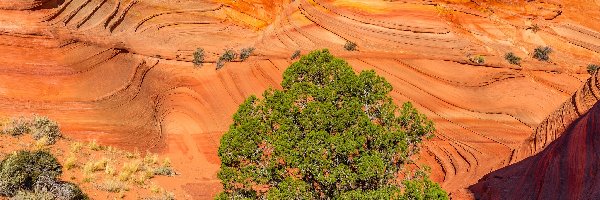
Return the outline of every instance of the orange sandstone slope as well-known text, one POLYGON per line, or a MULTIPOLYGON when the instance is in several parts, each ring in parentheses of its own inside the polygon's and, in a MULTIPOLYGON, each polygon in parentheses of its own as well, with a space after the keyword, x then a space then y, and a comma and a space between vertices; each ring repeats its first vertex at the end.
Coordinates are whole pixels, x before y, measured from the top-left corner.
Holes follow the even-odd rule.
MULTIPOLYGON (((555 1, 498 1, 416 0, 394 1, 338 0, 284 0, 280 1, 238 0, 143 0, 0 0, 0 115, 11 116, 33 113, 45 114, 60 122, 66 135, 79 140, 97 140, 102 143, 132 149, 148 149, 171 157, 176 168, 180 169, 186 182, 173 186, 180 196, 191 199, 209 199, 221 189, 216 174, 219 167, 217 152, 220 137, 226 130, 237 107, 247 96, 260 93, 270 87, 278 87, 282 73, 291 62, 288 57, 296 50, 306 51, 327 47, 335 54, 347 60, 357 70, 372 69, 389 80, 394 87, 392 94, 396 102, 410 101, 437 123, 437 137, 424 145, 420 161, 432 167, 433 177, 456 198, 469 197, 467 188, 486 174, 509 164, 514 150, 520 149, 537 126, 589 78, 585 70, 587 64, 600 61, 600 2, 583 0, 555 1), (256 55, 245 62, 228 63, 222 70, 214 70, 214 61, 225 48, 238 48, 256 46, 256 55), (534 47, 548 45, 554 48, 551 62, 541 62, 530 58, 534 47), (194 68, 191 62, 193 51, 199 47, 205 48, 207 63, 201 68, 194 68), (502 56, 510 51, 524 58, 521 66, 508 65, 502 56), (358 43, 359 51, 350 52, 342 50, 346 39, 358 43), (468 61, 471 55, 485 55, 485 65, 477 65, 468 61), (536 33, 532 28, 534 24, 541 28, 536 33)), ((518 151, 525 157, 532 155, 533 150, 518 151)))

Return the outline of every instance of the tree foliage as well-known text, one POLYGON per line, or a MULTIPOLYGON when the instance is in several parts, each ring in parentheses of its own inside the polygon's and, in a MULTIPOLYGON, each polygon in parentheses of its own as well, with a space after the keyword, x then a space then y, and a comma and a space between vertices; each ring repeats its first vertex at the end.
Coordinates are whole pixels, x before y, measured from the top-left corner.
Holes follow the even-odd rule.
MULTIPOLYGON (((433 123, 420 113, 408 102, 397 108, 388 94, 393 87, 382 77, 376 75, 374 71, 364 71, 357 75, 345 61, 334 57, 326 50, 312 52, 293 64, 285 71, 282 86, 283 90, 267 90, 261 99, 251 95, 239 108, 229 130, 222 138, 218 153, 222 163, 221 169, 217 176, 222 180, 224 191, 216 199, 255 199, 259 198, 278 199, 379 199, 404 198, 403 193, 408 189, 397 181, 397 175, 406 163, 410 163, 410 156, 418 152, 418 146, 423 137, 431 136, 434 129, 433 123)), ((444 193, 433 181, 423 185, 429 191, 444 193)))

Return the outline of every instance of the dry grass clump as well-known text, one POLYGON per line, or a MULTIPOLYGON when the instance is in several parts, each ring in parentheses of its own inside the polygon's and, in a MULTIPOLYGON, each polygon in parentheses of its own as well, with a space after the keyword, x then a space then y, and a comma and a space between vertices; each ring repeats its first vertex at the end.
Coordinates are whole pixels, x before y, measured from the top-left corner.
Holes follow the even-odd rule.
POLYGON ((122 192, 129 191, 129 186, 124 182, 112 179, 107 179, 109 180, 106 180, 100 184, 96 184, 95 187, 100 190, 103 191, 114 193, 118 193, 122 192))

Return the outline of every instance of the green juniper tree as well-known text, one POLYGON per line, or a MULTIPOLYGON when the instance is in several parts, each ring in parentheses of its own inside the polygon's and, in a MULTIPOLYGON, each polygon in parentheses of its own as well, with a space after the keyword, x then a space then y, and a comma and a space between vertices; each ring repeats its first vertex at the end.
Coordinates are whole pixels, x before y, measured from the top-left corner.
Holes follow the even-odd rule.
POLYGON ((431 136, 434 129, 432 122, 414 108, 409 102, 398 107, 394 104, 389 94, 393 87, 382 77, 376 75, 374 71, 364 71, 357 75, 344 60, 333 57, 328 50, 313 51, 293 64, 285 71, 282 86, 283 90, 267 90, 261 99, 251 95, 239 108, 229 131, 222 137, 218 153, 222 163, 218 176, 222 181, 224 190, 216 199, 410 199, 414 197, 433 199, 448 199, 447 195, 440 187, 425 176, 420 176, 400 182, 397 177, 405 164, 410 163, 410 156, 418 152, 418 146, 424 137, 431 136))

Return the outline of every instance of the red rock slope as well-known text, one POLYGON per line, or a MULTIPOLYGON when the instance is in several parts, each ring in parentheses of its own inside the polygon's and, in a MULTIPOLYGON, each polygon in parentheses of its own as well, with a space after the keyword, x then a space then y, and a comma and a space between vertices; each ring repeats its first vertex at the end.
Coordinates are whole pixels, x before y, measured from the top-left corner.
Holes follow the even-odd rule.
MULTIPOLYGON (((434 179, 458 198, 468 193, 467 187, 486 174, 509 164, 514 150, 519 149, 539 124, 577 90, 589 76, 585 71, 586 64, 600 61, 600 2, 583 0, 518 1, 408 0, 404 1, 326 0, 265 1, 261 0, 176 0, 0 0, 0 115, 7 116, 35 113, 47 115, 61 123, 64 132, 70 137, 82 140, 98 139, 101 143, 132 149, 153 150, 171 158, 186 180, 175 186, 179 195, 187 198, 208 199, 221 189, 216 174, 219 167, 217 152, 220 136, 227 130, 237 106, 249 95, 258 94, 270 87, 278 87, 282 73, 291 62, 289 58, 295 50, 307 51, 320 48, 330 48, 334 54, 347 60, 357 70, 372 69, 389 80, 394 87, 392 95, 396 102, 411 101, 437 124, 437 136, 423 147, 422 162, 432 167, 434 179), (228 63, 222 70, 214 70, 214 61, 225 48, 238 48, 256 46, 256 55, 245 62, 228 63), (552 62, 540 62, 531 58, 532 49, 541 45, 553 46, 552 62), (208 62, 200 70, 191 66, 192 52, 199 47, 205 48, 208 62), (521 66, 510 65, 502 58, 509 50, 524 58, 521 66), (477 65, 468 61, 468 57, 477 54, 487 56, 485 65, 477 65), (357 43, 360 51, 350 52, 342 49, 346 39, 357 43), (541 29, 535 33, 530 27, 535 24, 541 29)), ((523 151, 525 157, 536 151, 523 151)))

